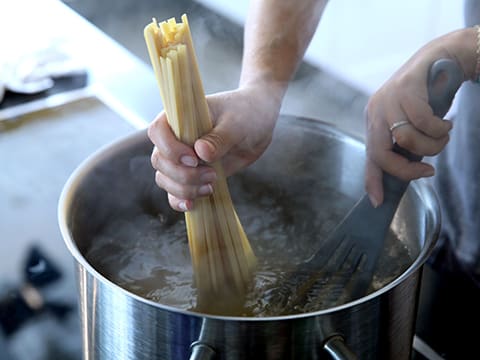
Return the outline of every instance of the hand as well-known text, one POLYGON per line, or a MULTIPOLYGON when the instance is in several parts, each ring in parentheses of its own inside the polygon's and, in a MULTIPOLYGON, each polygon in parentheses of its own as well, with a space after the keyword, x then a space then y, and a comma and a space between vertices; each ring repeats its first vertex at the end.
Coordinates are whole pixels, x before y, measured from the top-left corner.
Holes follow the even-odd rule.
POLYGON ((434 116, 433 111, 428 103, 427 84, 428 72, 432 64, 438 59, 445 58, 455 60, 463 72, 464 79, 474 79, 478 76, 477 71, 477 29, 472 27, 453 31, 429 42, 413 55, 371 98, 366 108, 367 140, 366 189, 374 206, 380 205, 383 201, 382 170, 406 181, 434 175, 434 169, 430 164, 423 162, 410 162, 405 158, 393 152, 392 148, 394 140, 402 147, 417 155, 424 156, 432 156, 440 152, 448 142, 452 123, 434 116), (392 130, 392 125, 405 122, 407 124, 392 130))
POLYGON ((422 156, 432 156, 440 152, 448 142, 452 124, 449 120, 444 120, 433 115, 433 111, 428 103, 427 84, 427 78, 430 65, 435 59, 435 55, 425 51, 418 54, 397 71, 392 78, 381 87, 370 99, 366 107, 367 138, 366 189, 374 206, 380 205, 383 201, 383 187, 382 183, 383 171, 387 172, 405 181, 434 175, 434 167, 425 162, 411 162, 404 157, 392 151, 394 140, 403 148, 415 154, 422 156))
POLYGON ((275 90, 260 84, 242 87, 232 91, 215 94, 207 97, 210 113, 214 127, 212 131, 195 142, 193 148, 178 141, 169 126, 165 113, 161 113, 152 123, 148 130, 148 135, 155 146, 151 158, 152 165, 156 171, 155 180, 158 186, 167 191, 170 205, 174 210, 185 211, 192 209, 195 198, 211 194, 217 175, 214 170, 208 164, 218 160, 222 161, 225 176, 231 175, 255 161, 265 150, 270 143, 281 104, 281 96, 276 96, 275 90))

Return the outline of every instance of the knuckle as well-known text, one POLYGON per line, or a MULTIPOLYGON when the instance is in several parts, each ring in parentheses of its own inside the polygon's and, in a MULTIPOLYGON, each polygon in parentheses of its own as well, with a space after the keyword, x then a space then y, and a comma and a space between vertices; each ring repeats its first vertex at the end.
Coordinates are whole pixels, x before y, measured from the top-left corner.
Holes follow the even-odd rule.
MULTIPOLYGON (((165 159, 168 159, 174 162, 176 154, 172 148, 168 146, 155 146, 152 152, 152 156, 151 157, 152 161, 156 161, 157 167, 159 163, 165 159)), ((158 145, 162 145, 164 144, 160 144, 158 145)))
POLYGON ((448 134, 449 128, 448 124, 439 120, 435 118, 423 117, 416 117, 415 122, 416 128, 423 132, 425 134, 434 138, 439 138, 443 137, 448 134))
POLYGON ((156 171, 155 174, 155 183, 161 188, 168 191, 167 187, 166 189, 166 184, 165 179, 163 175, 160 171, 156 171))
POLYGON ((182 171, 177 171, 176 174, 176 178, 175 178, 178 183, 182 185, 187 185, 191 183, 193 178, 189 172, 184 170, 182 171))
POLYGON ((183 185, 184 186, 178 186, 176 191, 174 194, 177 198, 184 199, 194 199, 196 196, 196 192, 192 187, 183 185))
POLYGON ((406 149, 412 151, 415 149, 415 142, 410 135, 405 132, 406 131, 401 131, 400 129, 396 132, 395 136, 395 140, 397 144, 406 149))
POLYGON ((157 132, 160 125, 160 117, 158 117, 154 119, 148 127, 147 130, 147 136, 151 139, 149 140, 153 141, 154 135, 157 132))
POLYGON ((417 128, 423 132, 425 133, 429 133, 432 129, 431 123, 429 122, 427 118, 421 116, 417 116, 415 119, 414 123, 416 127, 417 128))
POLYGON ((154 131, 153 126, 154 128, 154 123, 153 123, 149 125, 147 129, 147 135, 151 142, 152 141, 153 143, 153 135, 154 131))
POLYGON ((194 197, 196 192, 191 186, 183 185, 177 182, 175 182, 170 179, 160 172, 158 170, 155 174, 155 181, 158 186, 163 189, 168 193, 178 198, 183 199, 190 199, 194 197))
POLYGON ((160 170, 161 168, 161 161, 162 163, 161 155, 158 149, 157 150, 156 146, 152 152, 150 159, 152 167, 157 170, 160 170))
POLYGON ((164 146, 162 149, 162 150, 164 157, 172 161, 176 159, 176 153, 172 147, 168 146, 164 146))

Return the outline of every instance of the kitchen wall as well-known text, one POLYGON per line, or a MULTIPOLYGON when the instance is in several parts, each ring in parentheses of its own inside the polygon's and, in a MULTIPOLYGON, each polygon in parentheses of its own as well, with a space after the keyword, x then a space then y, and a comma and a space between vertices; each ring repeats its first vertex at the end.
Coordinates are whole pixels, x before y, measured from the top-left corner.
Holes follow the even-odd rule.
MULTIPOLYGON (((162 20, 174 16, 178 18, 182 13, 188 13, 205 88, 208 93, 231 89, 237 86, 241 66, 243 22, 225 13, 223 9, 240 4, 247 5, 246 1, 237 2, 223 1, 218 3, 224 7, 213 7, 201 1, 136 0, 65 0, 64 2, 85 17, 136 55, 149 64, 147 53, 142 34, 143 28, 153 17, 162 20)), ((323 67, 310 63, 303 63, 288 90, 281 112, 314 118, 333 123, 348 132, 359 136, 363 135, 363 123, 362 112, 367 100, 365 92, 348 83, 336 75, 326 71, 323 67)), ((159 96, 155 93, 151 96, 159 96)))
MULTIPOLYGON (((463 26, 463 1, 439 0, 404 0, 400 1, 366 0, 359 1, 345 0, 330 0, 327 5, 323 17, 306 55, 307 61, 327 71, 356 88, 367 93, 373 92, 404 62, 420 47, 433 38, 463 26)), ((247 13, 249 1, 201 0, 196 0, 209 8, 222 14, 236 23, 243 24, 247 13)))

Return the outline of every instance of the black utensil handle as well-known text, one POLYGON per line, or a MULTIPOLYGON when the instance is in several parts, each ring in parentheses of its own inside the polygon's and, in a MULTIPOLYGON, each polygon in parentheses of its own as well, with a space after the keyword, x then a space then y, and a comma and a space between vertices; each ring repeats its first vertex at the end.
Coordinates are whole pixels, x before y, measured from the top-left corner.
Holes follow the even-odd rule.
MULTIPOLYGON (((433 63, 430 68, 427 80, 428 100, 434 114, 439 117, 443 117, 448 111, 454 98, 455 94, 463 81, 463 72, 455 61, 448 59, 439 59, 433 63)), ((409 183, 408 181, 403 181, 389 174, 384 173, 383 180, 385 198, 383 203, 391 201, 395 202, 395 207, 405 191, 409 183)), ((423 157, 412 153, 395 143, 393 147, 393 151, 403 156, 411 161, 421 161, 423 157)))

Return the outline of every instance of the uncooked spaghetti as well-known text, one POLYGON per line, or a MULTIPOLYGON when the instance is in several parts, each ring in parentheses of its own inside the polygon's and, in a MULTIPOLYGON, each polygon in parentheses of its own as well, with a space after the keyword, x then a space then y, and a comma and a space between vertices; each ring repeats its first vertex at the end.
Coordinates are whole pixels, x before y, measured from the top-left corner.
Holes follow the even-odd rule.
MULTIPOLYGON (((194 209, 185 213, 187 232, 196 286, 201 296, 210 298, 244 294, 251 280, 256 263, 256 259, 244 230, 234 208, 224 173, 220 162, 211 164, 217 174, 217 180, 212 195, 196 199, 194 209)), ((155 19, 145 27, 144 34, 150 57, 158 84, 169 124, 178 139, 191 146, 200 137, 213 129, 211 121, 195 53, 187 17, 183 14, 181 23, 177 23, 174 18, 158 23, 155 19)))

